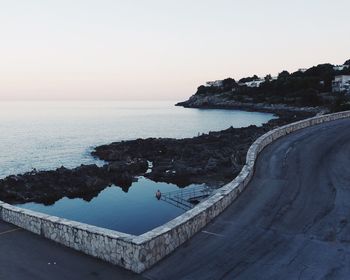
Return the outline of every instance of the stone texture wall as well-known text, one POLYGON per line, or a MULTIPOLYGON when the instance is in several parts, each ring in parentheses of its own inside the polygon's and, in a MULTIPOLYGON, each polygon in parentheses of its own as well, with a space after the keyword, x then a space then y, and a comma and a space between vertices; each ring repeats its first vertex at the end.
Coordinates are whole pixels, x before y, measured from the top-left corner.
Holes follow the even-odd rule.
POLYGON ((268 132, 256 140, 249 149, 247 154, 246 163, 239 175, 232 181, 218 190, 215 194, 192 209, 169 222, 157 228, 139 236, 131 235, 84 224, 23 209, 0 202, 0 219, 79 251, 133 271, 139 273, 150 267, 169 254, 203 228, 212 220, 221 213, 235 200, 248 184, 253 175, 255 162, 258 155, 267 145, 279 138, 300 129, 330 121, 350 117, 350 111, 316 117, 287 125, 268 132))

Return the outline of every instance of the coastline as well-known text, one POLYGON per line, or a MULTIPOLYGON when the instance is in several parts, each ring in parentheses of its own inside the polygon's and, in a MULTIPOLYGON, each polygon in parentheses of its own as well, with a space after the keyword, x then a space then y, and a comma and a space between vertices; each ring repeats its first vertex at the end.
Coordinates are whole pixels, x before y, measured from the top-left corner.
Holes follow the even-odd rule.
MULTIPOLYGON (((279 118, 273 119, 259 127, 254 125, 240 128, 232 128, 200 135, 196 137, 180 139, 164 138, 150 138, 116 142, 96 147, 91 155, 107 162, 104 166, 99 167, 94 164, 81 166, 71 169, 61 167, 51 171, 33 171, 18 175, 12 175, 0 180, 0 200, 14 204, 30 202, 42 203, 49 205, 65 196, 72 198, 82 198, 88 201, 95 197, 105 188, 113 184, 120 187, 126 192, 138 176, 144 176, 156 182, 174 183, 180 187, 185 187, 190 184, 206 184, 216 188, 220 187, 232 180, 241 170, 244 164, 247 151, 250 145, 260 136, 268 131, 285 124, 310 117, 316 114, 305 110, 298 111, 264 110, 260 108, 262 112, 274 113, 279 118), (149 167, 148 161, 153 163, 152 172, 146 172, 149 167)), ((211 105, 200 107, 204 109, 243 109, 240 105, 232 106, 211 105)), ((260 111, 251 107, 249 111, 260 111)))
POLYGON ((243 169, 237 177, 219 190, 207 200, 202 202, 196 207, 167 223, 144 234, 137 236, 100 228, 23 209, 0 202, 0 211, 2 220, 8 222, 57 242, 66 246, 133 271, 139 273, 151 267, 193 236, 227 208, 242 192, 246 188, 253 176, 255 162, 259 154, 266 146, 280 138, 299 130, 324 123, 350 117, 350 111, 311 118, 293 123, 273 130, 261 136, 250 146, 243 169))
POLYGON ((329 110, 325 108, 321 107, 298 107, 292 106, 285 104, 271 104, 263 103, 245 102, 241 102, 234 100, 226 98, 221 94, 215 94, 210 96, 204 95, 192 95, 188 100, 176 103, 175 106, 181 106, 186 108, 209 109, 217 109, 240 110, 254 112, 272 113, 274 114, 281 115, 285 113, 293 113, 318 114, 324 114, 329 112, 329 110))

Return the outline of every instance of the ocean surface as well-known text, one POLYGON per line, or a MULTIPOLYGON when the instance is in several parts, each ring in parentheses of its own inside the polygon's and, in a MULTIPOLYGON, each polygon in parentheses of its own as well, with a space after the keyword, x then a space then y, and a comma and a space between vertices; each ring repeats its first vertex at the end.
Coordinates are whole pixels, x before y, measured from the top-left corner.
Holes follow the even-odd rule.
MULTIPOLYGON (((61 102, 32 101, 34 102, 0 102, 0 178, 29 171, 34 168, 38 170, 50 170, 62 166, 71 168, 84 164, 104 164, 90 155, 95 146, 121 140, 126 140, 149 137, 165 137, 180 138, 197 136, 198 134, 225 129, 231 126, 236 127, 244 127, 252 124, 260 125, 275 117, 271 114, 233 110, 218 110, 188 109, 173 106, 177 101, 142 102, 96 101, 81 102, 77 101, 61 102)), ((121 188, 114 186, 106 188, 96 197, 89 202, 79 199, 72 199, 64 198, 49 206, 33 203, 28 203, 20 206, 22 207, 78 221, 133 234, 140 234, 160 225, 174 218, 185 211, 180 208, 172 205, 164 201, 155 199, 154 194, 158 188, 163 192, 178 190, 176 185, 161 183, 156 183, 140 176, 138 182, 134 183, 127 193, 123 192, 121 188)), ((195 188, 199 186, 189 186, 195 188)))

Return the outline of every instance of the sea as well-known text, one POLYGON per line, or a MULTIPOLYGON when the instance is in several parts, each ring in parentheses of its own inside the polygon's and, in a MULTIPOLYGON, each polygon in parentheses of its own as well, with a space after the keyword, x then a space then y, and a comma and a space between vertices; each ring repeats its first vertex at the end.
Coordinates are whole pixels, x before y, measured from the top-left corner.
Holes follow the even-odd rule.
MULTIPOLYGON (((83 164, 92 164, 103 165, 104 162, 91 156, 91 152, 96 146, 117 141, 151 137, 169 137, 178 139, 195 136, 212 131, 217 131, 233 127, 245 127, 251 125, 261 125, 274 118, 273 114, 232 110, 210 109, 191 109, 174 106, 177 101, 2 101, 0 105, 0 178, 15 174, 19 174, 34 170, 52 170, 62 166, 73 168, 83 164)), ((177 185, 162 183, 157 183, 140 176, 127 192, 116 186, 107 187, 91 200, 62 198, 49 206, 37 203, 27 203, 16 206, 80 222, 102 227, 122 232, 139 235, 165 223, 185 212, 185 208, 155 198, 155 193, 158 189, 163 193, 181 191, 177 185)), ((198 186, 192 185, 187 188, 197 188, 198 186)))

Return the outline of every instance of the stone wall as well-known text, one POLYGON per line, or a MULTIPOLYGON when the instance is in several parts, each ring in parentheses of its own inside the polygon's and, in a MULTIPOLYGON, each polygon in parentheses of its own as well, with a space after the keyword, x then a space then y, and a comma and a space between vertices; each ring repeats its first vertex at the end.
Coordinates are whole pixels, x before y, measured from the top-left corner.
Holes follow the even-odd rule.
POLYGON ((311 126, 334 120, 350 117, 350 111, 316 117, 290 124, 271 131, 258 138, 251 146, 248 151, 245 165, 239 175, 232 181, 218 190, 214 195, 180 216, 161 226, 139 236, 131 235, 84 224, 12 206, 0 201, 0 219, 79 251, 133 271, 139 273, 149 268, 174 250, 198 232, 223 211, 235 200, 248 184, 253 175, 255 162, 258 155, 266 146, 277 139, 295 131, 311 126))

